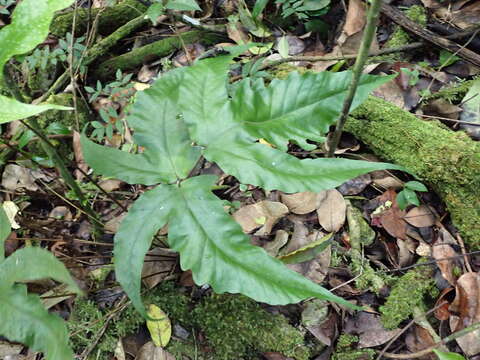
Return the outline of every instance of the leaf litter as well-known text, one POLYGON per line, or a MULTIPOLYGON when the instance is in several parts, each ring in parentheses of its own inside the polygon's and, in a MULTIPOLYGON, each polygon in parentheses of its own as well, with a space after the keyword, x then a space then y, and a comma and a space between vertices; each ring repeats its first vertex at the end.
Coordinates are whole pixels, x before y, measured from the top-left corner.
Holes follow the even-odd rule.
MULTIPOLYGON (((443 227, 438 226, 446 212, 434 201, 402 211, 397 207, 395 198, 402 185, 402 181, 387 174, 376 177, 372 174, 359 177, 342 185, 338 189, 319 192, 283 193, 271 202, 271 195, 255 189, 251 197, 243 197, 235 216, 242 225, 244 231, 253 234, 270 254, 281 259, 296 257, 302 261, 294 265, 299 272, 317 282, 327 281, 352 296, 352 300, 366 296, 375 297, 368 291, 361 291, 352 284, 343 284, 354 277, 344 257, 352 241, 360 244, 369 259, 376 259, 378 273, 385 269, 388 256, 396 257, 397 266, 404 267, 414 265, 419 247, 427 248, 436 262, 437 272, 445 281, 444 287, 451 303, 442 318, 449 321, 452 332, 478 320, 478 273, 465 272, 457 240, 443 227), (385 192, 379 192, 371 184, 382 187, 385 192), (344 270, 336 272, 331 270, 340 266, 344 270), (387 254, 385 242, 392 251, 387 254), (345 199, 358 194, 359 198, 345 199), (320 248, 328 241, 328 248, 320 248)), ((4 189, 17 191, 23 188, 39 197, 26 208, 26 212, 37 213, 24 228, 28 234, 42 238, 52 237, 60 243, 65 236, 73 240, 67 245, 62 245, 69 257, 92 256, 96 259, 87 259, 88 273, 108 264, 111 258, 110 248, 104 249, 87 241, 93 236, 91 231, 80 232, 71 223, 79 218, 75 208, 66 208, 62 201, 46 197, 32 172, 10 167, 11 171, 3 171, 4 189), (56 218, 46 230, 42 221, 49 217, 56 218), (87 243, 75 242, 76 236, 83 238, 87 243), (46 198, 53 203, 46 207, 43 202, 46 198)), ((318 310, 311 310, 313 302, 305 302, 301 314, 303 324, 316 339, 327 346, 335 346, 339 335, 345 332, 358 336, 357 348, 377 347, 390 339, 399 329, 388 330, 383 327, 377 314, 363 312, 343 318, 343 314, 336 306, 317 304, 318 310)), ((345 24, 330 54, 356 52, 364 25, 363 3, 349 0, 345 24)), ((175 273, 175 258, 160 261, 161 248, 154 248, 145 262, 143 278, 153 290, 167 274, 175 273)), ((428 115, 436 111, 436 116, 467 121, 468 105, 429 102, 430 108, 421 109, 428 115)), ((421 326, 416 325, 408 333, 405 342, 412 352, 433 344, 431 334, 421 326)), ((402 98, 397 105, 413 109, 417 104, 405 104, 406 88, 421 90, 418 83, 405 87, 384 88, 382 92, 391 101, 402 98)), ((147 341, 135 358, 173 359, 173 355, 147 341)), ((175 66, 184 66, 206 50, 196 44, 180 51, 173 59, 175 66)), ((288 34, 288 52, 307 52, 313 41, 311 37, 288 34)), ((112 207, 107 198, 95 192, 97 209, 104 214, 113 234, 119 229, 111 222, 120 222, 120 217, 108 217, 112 207)), ((478 354, 478 333, 473 333, 456 341, 466 355, 478 354)), ((454 9, 453 22, 463 27, 468 11, 475 11, 475 4, 454 9)), ((118 180, 102 179, 103 190, 114 192, 125 188, 118 180)), ((251 38, 253 32, 241 25, 235 36, 237 43, 245 42, 251 38)), ((150 82, 156 73, 146 66, 138 75, 139 81, 150 82)), ((290 359, 280 352, 262 352, 266 359, 290 359)), ((135 188, 125 201, 125 205, 129 204, 142 188, 135 188)), ((440 76, 433 79, 423 73, 420 77, 433 81, 432 90, 438 85, 440 76)), ((216 192, 231 201, 234 197, 221 190, 216 192)), ((39 180, 52 182, 51 172, 42 172, 47 177, 39 180)), ((84 274, 77 277, 80 282, 91 283, 84 274)), ((107 297, 116 295, 115 289, 101 293, 107 297)), ((334 65, 335 61, 316 63, 326 67, 334 65)), ((384 294, 377 294, 373 304, 384 299, 384 294)), ((273 307, 273 312, 285 311, 282 307, 273 307)), ((111 244, 111 238, 104 238, 105 244, 111 244)), ((80 166, 83 161, 77 155, 77 160, 80 166)), ((298 311, 290 319, 298 318, 298 311)), ((200 342, 206 341, 200 335, 200 342)))

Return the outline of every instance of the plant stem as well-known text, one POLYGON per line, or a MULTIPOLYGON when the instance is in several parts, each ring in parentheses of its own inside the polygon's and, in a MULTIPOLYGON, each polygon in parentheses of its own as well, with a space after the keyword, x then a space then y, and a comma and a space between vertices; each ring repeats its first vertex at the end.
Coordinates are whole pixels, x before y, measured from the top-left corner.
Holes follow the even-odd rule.
MULTIPOLYGON (((64 161, 57 151, 55 147, 43 133, 35 117, 31 117, 28 123, 24 120, 19 120, 22 124, 33 132, 41 141, 42 146, 48 157, 52 160, 66 183, 79 199, 82 210, 98 223, 97 216, 84 196, 80 188, 69 171, 64 161)), ((5 84, 14 98, 21 102, 25 101, 10 76, 9 70, 5 66, 4 73, 5 84)))
POLYGON ((353 77, 348 90, 347 96, 344 102, 342 110, 337 122, 333 135, 328 143, 328 152, 327 157, 333 157, 341 136, 351 105, 353 101, 364 66, 369 55, 369 51, 371 44, 376 32, 376 27, 380 11, 382 0, 372 0, 370 8, 367 15, 367 20, 359 52, 354 65, 353 72, 353 77))

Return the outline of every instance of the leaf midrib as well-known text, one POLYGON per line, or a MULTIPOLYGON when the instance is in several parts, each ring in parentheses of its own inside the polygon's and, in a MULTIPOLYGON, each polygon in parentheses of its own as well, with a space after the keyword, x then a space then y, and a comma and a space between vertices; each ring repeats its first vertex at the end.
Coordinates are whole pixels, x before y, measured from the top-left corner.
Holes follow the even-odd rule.
MULTIPOLYGON (((194 211, 190 206, 186 196, 182 190, 180 190, 185 206, 192 219, 194 219, 198 226, 201 230, 207 243, 210 243, 215 252, 215 254, 218 253, 222 254, 221 258, 231 260, 231 263, 235 264, 234 268, 242 268, 247 273, 254 274, 256 279, 262 279, 261 282, 268 285, 273 283, 264 279, 261 272, 257 272, 253 269, 249 267, 245 267, 243 263, 235 260, 237 258, 228 256, 214 241, 210 239, 206 230, 203 226, 201 221, 197 218, 194 211)), ((274 283, 276 288, 282 292, 283 292, 286 297, 292 297, 291 292, 285 291, 286 286, 282 286, 277 280, 274 283)), ((202 253, 204 253, 206 246, 202 246, 202 253)), ((207 197, 214 196, 209 193, 207 193, 207 197)), ((240 233, 245 237, 248 237, 242 232, 240 233)), ((294 287, 290 289, 298 290, 294 287)), ((269 256, 268 253, 264 255, 269 256)), ((197 258, 201 258, 199 255, 197 258)), ((213 257, 215 260, 216 256, 213 257)), ((225 263, 229 263, 225 261, 225 263)), ((214 199, 211 200, 215 201, 214 199)))

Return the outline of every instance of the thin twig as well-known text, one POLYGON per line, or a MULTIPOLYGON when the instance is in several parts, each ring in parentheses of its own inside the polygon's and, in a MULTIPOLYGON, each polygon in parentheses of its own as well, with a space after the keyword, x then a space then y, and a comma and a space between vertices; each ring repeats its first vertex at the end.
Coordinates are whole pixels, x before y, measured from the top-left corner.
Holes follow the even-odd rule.
POLYGON ((354 65, 353 72, 353 77, 348 90, 341 113, 339 117, 332 137, 328 144, 328 150, 327 157, 334 157, 335 151, 338 145, 346 121, 362 74, 364 66, 368 57, 370 47, 376 33, 377 23, 382 3, 382 0, 372 0, 367 16, 367 21, 361 43, 359 53, 354 65))
POLYGON ((472 332, 480 329, 480 322, 477 322, 463 329, 455 332, 433 345, 423 350, 414 353, 406 354, 384 353, 383 356, 387 358, 398 359, 414 359, 422 357, 427 355, 440 346, 459 338, 472 332))
MULTIPOLYGON (((383 355, 392 344, 414 324, 416 323, 416 321, 421 317, 417 316, 416 316, 389 341, 380 352, 376 359, 376 360, 380 360, 383 356, 383 355)), ((448 302, 444 301, 439 304, 433 308, 429 310, 423 314, 421 315, 424 317, 432 313, 442 306, 448 302)))

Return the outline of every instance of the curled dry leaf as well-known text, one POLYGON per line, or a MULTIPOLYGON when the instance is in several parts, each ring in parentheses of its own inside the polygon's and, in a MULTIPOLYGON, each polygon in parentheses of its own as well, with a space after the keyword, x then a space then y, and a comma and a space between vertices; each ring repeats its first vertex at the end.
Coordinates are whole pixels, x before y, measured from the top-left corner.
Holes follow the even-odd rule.
MULTIPOLYGON (((419 325, 415 324, 415 325, 411 327, 406 337, 405 343, 406 343, 408 350, 414 353, 418 351, 424 350, 426 348, 435 344, 435 342, 432 337, 428 330, 419 325)), ((431 354, 422 359, 429 360, 436 360, 437 358, 435 355, 431 354)))
POLYGON ((441 228, 439 232, 439 238, 436 243, 432 247, 432 254, 433 258, 437 261, 437 265, 441 271, 443 277, 452 285, 456 285, 456 277, 454 274, 454 269, 458 267, 457 263, 459 260, 457 253, 452 246, 455 242, 453 238, 444 228, 441 228))
MULTIPOLYGON (((451 331, 458 331, 475 323, 480 322, 480 274, 471 272, 463 275, 457 280, 456 289, 456 296, 449 310, 453 313, 458 313, 459 316, 452 315, 450 318, 450 325, 451 331)), ((480 330, 476 330, 456 339, 457 342, 461 348, 468 356, 472 356, 480 352, 480 330)))
POLYGON ((404 218, 408 223, 414 226, 419 227, 426 227, 433 226, 436 221, 436 217, 432 209, 425 205, 421 205, 420 207, 415 207, 409 211, 404 218))
POLYGON ((9 164, 5 166, 5 168, 2 177, 2 185, 6 190, 14 191, 19 188, 24 188, 31 191, 37 191, 38 187, 35 183, 36 178, 31 170, 21 166, 14 164, 9 164))
POLYGON ((302 193, 288 194, 281 194, 281 200, 283 204, 285 204, 292 213, 301 215, 306 214, 312 212, 317 209, 318 204, 322 197, 322 196, 316 193, 310 192, 300 192, 302 193))
POLYGON ((335 232, 339 230, 343 225, 345 221, 346 213, 346 205, 345 201, 343 197, 339 191, 335 189, 330 189, 332 190, 327 190, 320 193, 321 197, 319 205, 317 209, 318 220, 321 226, 328 232, 335 232))
POLYGON ((278 255, 280 249, 288 242, 289 236, 288 232, 284 230, 281 229, 277 231, 273 240, 266 243, 263 247, 268 254, 274 257, 278 255))
POLYGON ((448 287, 450 288, 445 288, 440 294, 435 304, 436 311, 435 309, 434 313, 435 317, 439 320, 448 320, 451 314, 449 310, 450 303, 447 299, 447 296, 455 289, 452 287, 448 287))
POLYGON ((345 23, 343 30, 346 35, 350 36, 362 30, 366 23, 366 19, 365 6, 361 0, 349 0, 347 13, 345 23))
POLYGON ((256 235, 261 236, 270 234, 272 228, 277 222, 281 218, 289 213, 287 206, 279 202, 265 200, 254 204, 245 206, 241 208, 233 214, 234 219, 241 225, 242 229, 245 233, 249 233, 258 228, 261 227, 255 234, 256 235))

